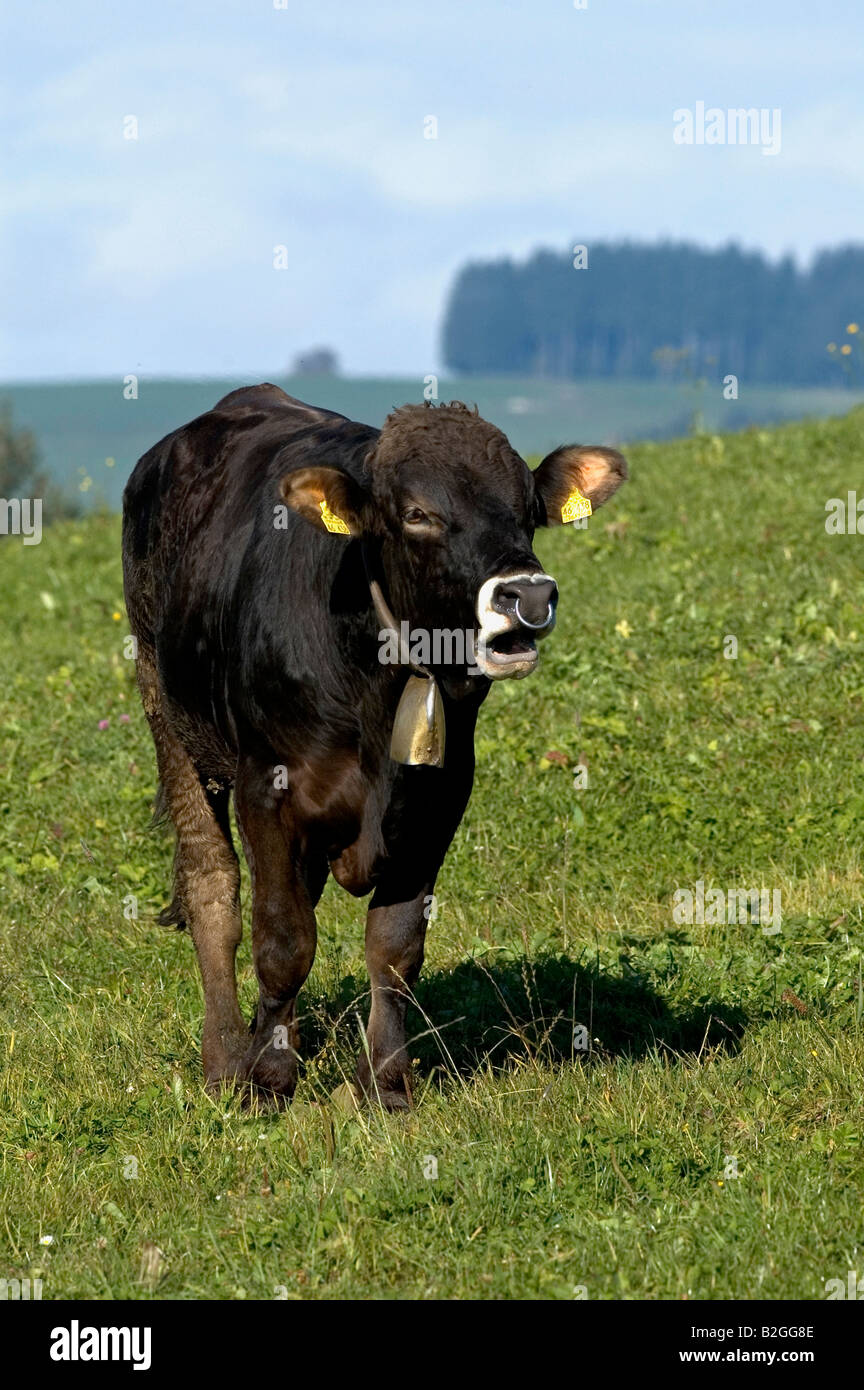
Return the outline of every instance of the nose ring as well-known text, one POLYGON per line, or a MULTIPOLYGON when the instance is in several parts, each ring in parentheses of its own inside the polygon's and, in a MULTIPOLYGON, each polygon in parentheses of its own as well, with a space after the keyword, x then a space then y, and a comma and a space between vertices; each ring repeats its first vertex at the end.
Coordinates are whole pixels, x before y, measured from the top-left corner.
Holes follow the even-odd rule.
POLYGON ((515 605, 515 615, 520 623, 529 629, 538 630, 545 628, 551 623, 554 611, 553 604, 549 601, 546 617, 541 623, 533 623, 524 618, 520 611, 520 599, 517 597, 515 605))

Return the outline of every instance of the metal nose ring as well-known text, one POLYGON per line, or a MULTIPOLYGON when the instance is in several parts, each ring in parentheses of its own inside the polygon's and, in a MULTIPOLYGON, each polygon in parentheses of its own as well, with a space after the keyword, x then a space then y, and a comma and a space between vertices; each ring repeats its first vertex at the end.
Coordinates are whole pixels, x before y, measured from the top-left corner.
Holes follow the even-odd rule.
POLYGON ((515 605, 515 614, 519 622, 529 629, 538 630, 545 628, 550 624, 553 618, 553 604, 549 601, 546 618, 541 623, 533 623, 525 619, 520 612, 520 602, 518 596, 515 605))

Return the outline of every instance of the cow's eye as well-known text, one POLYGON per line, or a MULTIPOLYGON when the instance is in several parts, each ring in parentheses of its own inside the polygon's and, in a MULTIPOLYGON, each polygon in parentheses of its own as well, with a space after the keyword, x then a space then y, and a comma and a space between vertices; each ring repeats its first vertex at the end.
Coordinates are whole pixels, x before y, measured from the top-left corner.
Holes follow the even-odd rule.
POLYGON ((408 525, 421 525, 428 524, 430 519, 422 509, 416 506, 412 506, 405 510, 402 515, 403 522, 408 525))

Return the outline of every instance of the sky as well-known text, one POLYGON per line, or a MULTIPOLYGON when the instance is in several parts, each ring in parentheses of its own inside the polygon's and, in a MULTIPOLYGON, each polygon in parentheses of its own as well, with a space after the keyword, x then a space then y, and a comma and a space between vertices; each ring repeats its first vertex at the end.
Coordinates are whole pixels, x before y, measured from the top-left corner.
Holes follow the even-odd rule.
POLYGON ((331 347, 352 375, 420 376, 441 370, 440 329, 448 289, 465 261, 587 245, 600 240, 674 238, 715 246, 731 241, 804 262, 819 248, 864 239, 864 4, 857 0, 597 0, 485 0, 148 0, 123 6, 112 0, 18 0, 0 18, 0 291, 0 379, 8 381, 112 376, 283 376, 296 354, 321 344, 331 347), (780 148, 768 155, 757 144, 678 144, 674 112, 706 108, 780 110, 780 148))

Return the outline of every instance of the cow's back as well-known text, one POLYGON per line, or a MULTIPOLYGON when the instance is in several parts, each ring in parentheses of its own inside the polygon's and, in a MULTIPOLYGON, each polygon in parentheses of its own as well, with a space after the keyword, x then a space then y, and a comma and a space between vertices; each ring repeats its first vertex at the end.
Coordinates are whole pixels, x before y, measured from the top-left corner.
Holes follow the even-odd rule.
MULTIPOLYGON (((321 454, 349 469, 356 458, 357 436, 370 443, 378 433, 335 413, 299 402, 274 385, 266 384, 230 392, 209 411, 164 437, 139 459, 128 480, 123 497, 123 562, 130 616, 145 633, 158 630, 166 602, 183 587, 190 599, 208 591, 219 597, 257 525, 272 526, 280 479, 288 469, 318 460, 321 454)), ((294 538, 309 543, 318 539, 308 526, 293 515, 285 521, 294 538)))
POLYGON ((201 718, 209 711, 222 727, 232 719, 225 707, 240 661, 252 670, 263 649, 280 642, 280 662, 286 678, 304 666, 304 643, 321 625, 344 550, 280 503, 279 480, 292 468, 318 463, 338 464, 361 478, 364 458, 379 432, 293 398, 269 383, 232 392, 204 414, 164 438, 138 460, 124 491, 123 552, 125 594, 132 632, 153 655, 169 695, 201 718), (277 506, 282 514, 280 527, 274 525, 277 506))

